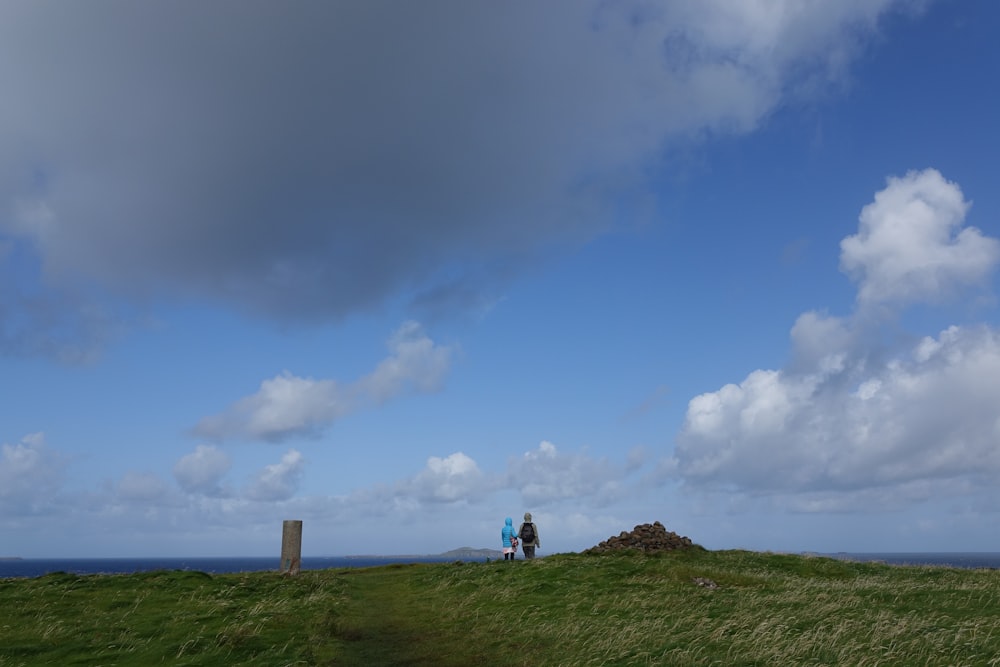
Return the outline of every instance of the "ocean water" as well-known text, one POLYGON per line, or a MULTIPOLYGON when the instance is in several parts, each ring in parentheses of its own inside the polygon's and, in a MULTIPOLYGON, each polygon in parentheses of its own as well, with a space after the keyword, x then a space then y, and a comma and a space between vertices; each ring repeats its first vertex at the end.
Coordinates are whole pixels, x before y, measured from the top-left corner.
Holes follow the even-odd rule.
MULTIPOLYGON (((0 559, 0 578, 13 578, 36 577, 57 572, 77 574, 122 574, 161 570, 179 570, 198 571, 213 574, 274 571, 280 570, 280 559, 267 557, 196 557, 192 558, 114 558, 92 559, 0 559)), ((880 562, 896 565, 930 565, 977 569, 981 568, 1000 569, 1000 553, 986 552, 930 552, 926 553, 841 553, 812 555, 867 562, 880 562)), ((368 567, 391 564, 454 562, 455 558, 435 556, 355 556, 351 557, 303 557, 302 570, 310 570, 353 567, 368 567)), ((482 562, 486 558, 476 558, 467 562, 482 562)))
POLYGON ((818 554, 824 556, 866 562, 880 562, 896 565, 904 565, 923 566, 928 565, 975 569, 1000 569, 1000 553, 990 552, 917 552, 909 553, 902 552, 898 553, 850 553, 818 554))
MULTIPOLYGON (((196 571, 214 574, 250 572, 276 571, 280 570, 280 557, 193 557, 189 558, 105 558, 83 559, 0 559, 0 578, 27 577, 36 577, 58 572, 77 574, 119 574, 163 570, 179 570, 196 571)), ((457 559, 434 556, 355 556, 351 557, 303 557, 301 568, 307 570, 354 567, 369 567, 388 564, 453 562, 457 559)))

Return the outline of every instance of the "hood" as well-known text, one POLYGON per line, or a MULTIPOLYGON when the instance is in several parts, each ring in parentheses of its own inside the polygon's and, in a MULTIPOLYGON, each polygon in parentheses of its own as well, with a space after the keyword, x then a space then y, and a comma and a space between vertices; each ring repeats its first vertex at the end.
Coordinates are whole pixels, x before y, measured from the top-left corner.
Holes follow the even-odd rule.
POLYGON ((524 521, 527 522, 531 522, 532 518, 532 516, 530 512, 526 512, 524 515, 524 521))
POLYGON ((512 518, 508 517, 505 520, 505 524, 508 526, 512 526, 512 518))

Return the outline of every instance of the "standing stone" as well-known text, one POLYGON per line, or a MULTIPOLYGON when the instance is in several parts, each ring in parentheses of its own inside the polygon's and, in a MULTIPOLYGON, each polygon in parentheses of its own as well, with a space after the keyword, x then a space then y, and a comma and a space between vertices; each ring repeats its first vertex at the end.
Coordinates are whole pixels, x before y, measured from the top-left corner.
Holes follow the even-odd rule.
POLYGON ((301 556, 302 520, 285 520, 283 523, 282 545, 281 552, 281 566, 280 570, 281 574, 292 575, 298 575, 301 565, 301 556))

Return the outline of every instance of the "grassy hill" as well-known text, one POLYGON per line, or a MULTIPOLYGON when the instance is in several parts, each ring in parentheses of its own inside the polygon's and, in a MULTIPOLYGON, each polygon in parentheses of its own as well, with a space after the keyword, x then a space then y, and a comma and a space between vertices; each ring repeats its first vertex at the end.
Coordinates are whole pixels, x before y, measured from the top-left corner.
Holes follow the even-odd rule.
POLYGON ((533 561, 402 565, 303 572, 294 578, 270 573, 219 575, 175 571, 106 576, 53 574, 35 579, 0 579, 0 665, 432 665, 436 666, 505 665, 1000 665, 1000 571, 862 564, 818 557, 694 549, 653 555, 631 553, 555 555, 533 561))

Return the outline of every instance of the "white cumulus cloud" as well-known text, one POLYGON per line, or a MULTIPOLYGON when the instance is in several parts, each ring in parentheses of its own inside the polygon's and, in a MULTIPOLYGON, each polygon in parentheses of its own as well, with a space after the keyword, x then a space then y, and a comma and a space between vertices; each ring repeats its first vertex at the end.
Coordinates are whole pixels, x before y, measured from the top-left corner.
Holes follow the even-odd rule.
POLYGON ((243 438, 273 442, 280 442, 292 437, 314 435, 343 416, 372 405, 380 404, 398 395, 409 392, 423 393, 437 391, 443 384, 451 365, 452 348, 434 343, 415 321, 404 324, 389 340, 390 355, 380 362, 373 373, 351 384, 342 385, 333 380, 296 377, 287 371, 263 382, 256 393, 238 400, 222 413, 203 418, 192 431, 197 435, 213 439, 243 438))
POLYGON ((440 390, 450 369, 452 354, 451 348, 435 344, 423 331, 419 323, 410 321, 403 324, 389 340, 390 356, 379 363, 373 373, 359 381, 355 391, 379 403, 383 402, 409 389, 423 394, 440 390))
POLYGON ((584 452, 574 453, 562 453, 550 441, 542 441, 535 450, 527 451, 519 458, 508 461, 508 475, 512 485, 519 490, 525 502, 531 505, 541 505, 552 502, 576 498, 589 498, 600 504, 609 502, 620 495, 622 491, 621 485, 626 473, 623 468, 604 459, 593 459, 584 452))
POLYGON ((883 506, 920 501, 936 493, 958 493, 989 486, 1000 471, 1000 425, 996 409, 1000 402, 1000 333, 989 326, 953 326, 901 349, 886 347, 877 324, 862 314, 869 304, 939 301, 985 279, 1000 257, 1000 243, 972 228, 961 228, 968 207, 957 185, 946 181, 937 171, 929 170, 893 180, 862 213, 860 233, 843 241, 843 266, 858 283, 859 312, 850 317, 835 317, 816 312, 803 313, 792 327, 793 361, 783 370, 754 370, 743 381, 691 398, 669 470, 693 487, 792 498, 788 506, 808 511, 856 509, 877 498, 883 506))
POLYGON ((995 406, 1000 405, 1000 385, 993 380, 1000 371, 1000 333, 986 327, 967 329, 952 327, 933 337, 926 338, 909 351, 877 367, 857 361, 831 373, 787 374, 780 371, 755 371, 744 382, 693 398, 676 451, 681 473, 688 482, 757 492, 770 491, 850 490, 912 483, 916 481, 967 478, 989 485, 1000 471, 1000 429, 995 406), (854 379, 853 383, 830 383, 831 375, 854 379))
POLYGON ((986 237, 975 227, 962 227, 969 205, 957 184, 948 181, 936 170, 929 169, 919 172, 912 172, 901 178, 890 178, 885 189, 876 194, 875 200, 861 211, 859 233, 842 240, 841 268, 859 285, 858 300, 861 304, 929 302, 937 302, 951 295, 958 288, 982 282, 1000 263, 1000 241, 986 237))
POLYGON ((396 497, 407 496, 419 502, 440 503, 450 503, 460 501, 473 502, 493 490, 493 486, 488 481, 473 459, 460 451, 443 458, 430 457, 424 469, 415 476, 396 485, 395 492, 396 497))
POLYGON ((240 437, 278 442, 292 436, 309 435, 326 426, 353 409, 351 398, 341 391, 336 381, 297 377, 286 371, 276 377, 262 381, 259 390, 254 394, 238 400, 223 413, 202 419, 194 430, 195 434, 209 438, 218 439, 240 437))

